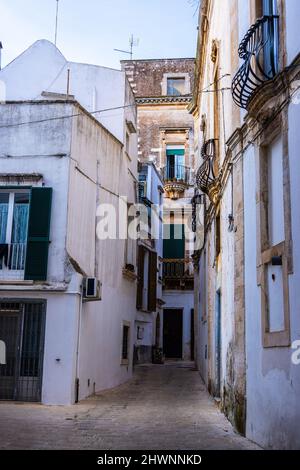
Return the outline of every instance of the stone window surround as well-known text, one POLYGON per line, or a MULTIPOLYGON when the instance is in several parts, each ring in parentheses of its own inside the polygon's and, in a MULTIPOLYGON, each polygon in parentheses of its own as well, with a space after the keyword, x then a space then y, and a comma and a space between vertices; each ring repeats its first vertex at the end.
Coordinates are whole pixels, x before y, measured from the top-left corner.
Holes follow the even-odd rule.
POLYGON ((267 129, 262 134, 258 144, 256 157, 257 177, 256 203, 257 213, 257 283, 261 290, 261 308, 262 342, 264 348, 281 347, 286 347, 290 346, 290 320, 289 297, 288 276, 292 271, 292 252, 291 248, 292 244, 291 236, 290 193, 290 187, 288 163, 288 147, 287 143, 288 135, 287 124, 284 126, 285 119, 279 116, 275 121, 271 129, 267 129), (284 224, 285 240, 281 243, 275 246, 270 246, 268 232, 268 181, 267 148, 278 136, 282 137, 283 188, 284 198, 284 224), (284 330, 277 332, 270 332, 268 329, 268 309, 267 286, 267 267, 273 256, 282 256, 282 262, 283 295, 284 307, 284 330))
POLYGON ((167 96, 167 79, 170 78, 184 78, 185 80, 185 91, 184 95, 189 95, 191 92, 190 76, 189 73, 184 73, 174 72, 172 73, 165 73, 163 74, 163 78, 161 84, 162 92, 162 96, 167 96))
POLYGON ((183 128, 175 128, 173 129, 160 129, 160 147, 161 151, 160 160, 160 169, 166 165, 166 151, 168 145, 177 146, 183 146, 185 150, 185 166, 189 166, 190 148, 190 141, 189 143, 190 135, 190 128, 181 129, 183 128))

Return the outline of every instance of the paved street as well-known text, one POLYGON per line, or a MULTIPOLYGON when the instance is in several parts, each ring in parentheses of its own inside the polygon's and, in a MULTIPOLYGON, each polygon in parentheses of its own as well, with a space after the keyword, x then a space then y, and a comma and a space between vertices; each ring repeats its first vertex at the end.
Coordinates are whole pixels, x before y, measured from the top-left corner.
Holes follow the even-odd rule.
POLYGON ((190 363, 169 363, 163 366, 157 365, 147 365, 136 368, 135 376, 130 382, 111 391, 107 391, 71 407, 49 407, 36 404, 0 403, 0 449, 150 449, 253 449, 257 448, 253 443, 235 433, 229 423, 206 392, 198 374, 190 363))

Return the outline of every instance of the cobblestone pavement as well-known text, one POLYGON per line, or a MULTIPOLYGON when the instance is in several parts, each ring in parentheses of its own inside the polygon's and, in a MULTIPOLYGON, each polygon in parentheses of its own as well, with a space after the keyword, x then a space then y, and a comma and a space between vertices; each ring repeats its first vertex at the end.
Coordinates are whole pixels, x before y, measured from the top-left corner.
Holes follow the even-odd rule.
POLYGON ((101 393, 74 406, 52 407, 36 404, 0 403, 0 449, 95 449, 102 450, 121 449, 143 449, 147 450, 162 449, 184 450, 193 449, 253 449, 258 448, 253 443, 237 434, 207 393, 198 373, 191 364, 177 362, 164 365, 147 365, 137 367, 133 380, 115 389, 101 393))

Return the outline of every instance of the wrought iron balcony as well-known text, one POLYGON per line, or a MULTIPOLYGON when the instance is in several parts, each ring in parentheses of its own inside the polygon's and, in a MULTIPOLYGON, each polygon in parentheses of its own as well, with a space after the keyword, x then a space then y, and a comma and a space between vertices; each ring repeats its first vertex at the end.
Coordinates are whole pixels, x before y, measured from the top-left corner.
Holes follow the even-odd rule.
POLYGON ((219 186, 218 179, 215 174, 214 167, 216 155, 216 150, 215 139, 210 139, 204 143, 201 150, 201 154, 203 161, 202 165, 199 168, 196 175, 196 183, 198 187, 203 193, 207 194, 214 203, 217 195, 219 186))
POLYGON ((258 19, 250 28, 241 42, 238 50, 239 56, 244 62, 234 77, 232 83, 232 94, 234 102, 240 107, 246 109, 253 94, 256 89, 265 82, 273 79, 278 72, 278 42, 279 38, 278 29, 279 15, 273 15, 271 16, 264 16, 258 19))
POLYGON ((168 165, 163 168, 162 169, 162 174, 164 182, 171 182, 182 183, 186 185, 190 184, 189 183, 190 175, 190 168, 182 165, 178 165, 174 164, 176 165, 168 165))
POLYGON ((179 198, 184 191, 190 184, 190 168, 182 165, 168 165, 162 168, 162 175, 164 183, 164 189, 168 198, 169 196, 171 199, 175 199, 179 198))
POLYGON ((188 258, 181 259, 163 259, 163 282, 164 288, 169 289, 191 288, 193 284, 194 272, 192 259, 188 258))

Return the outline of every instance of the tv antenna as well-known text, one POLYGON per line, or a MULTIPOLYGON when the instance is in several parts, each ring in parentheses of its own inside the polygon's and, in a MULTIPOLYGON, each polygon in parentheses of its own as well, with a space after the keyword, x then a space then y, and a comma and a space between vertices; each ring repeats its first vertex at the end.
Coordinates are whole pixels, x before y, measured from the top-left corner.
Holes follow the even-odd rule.
POLYGON ((124 53, 130 55, 130 60, 134 59, 133 58, 133 48, 138 46, 139 44, 139 39, 134 37, 132 33, 129 39, 129 45, 130 49, 129 51, 117 49, 114 49, 114 51, 116 51, 124 53))
POLYGON ((56 8, 56 13, 55 30, 55 39, 54 43, 56 47, 57 44, 57 35, 58 25, 58 21, 59 5, 59 0, 56 0, 57 3, 56 8))

